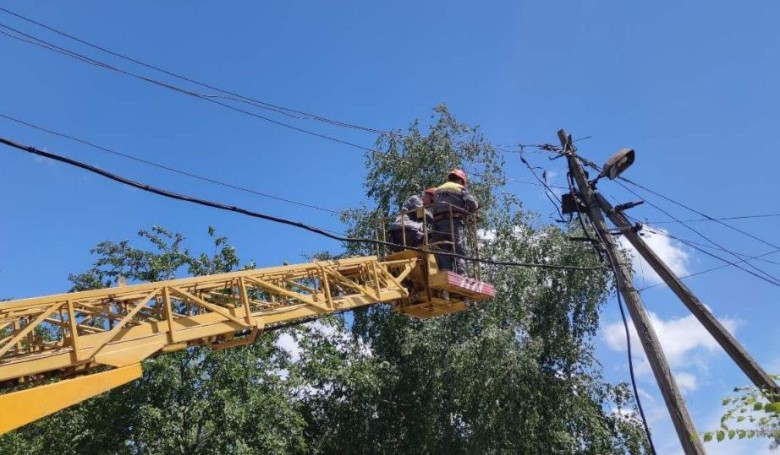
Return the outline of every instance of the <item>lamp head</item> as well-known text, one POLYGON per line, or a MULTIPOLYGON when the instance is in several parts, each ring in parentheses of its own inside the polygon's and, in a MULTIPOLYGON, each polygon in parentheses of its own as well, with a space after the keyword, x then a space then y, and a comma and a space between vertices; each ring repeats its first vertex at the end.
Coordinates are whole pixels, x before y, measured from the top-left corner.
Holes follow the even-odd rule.
POLYGON ((635 150, 628 148, 623 148, 618 152, 611 156, 606 162, 603 167, 599 178, 606 177, 613 181, 616 178, 633 164, 635 157, 635 150))

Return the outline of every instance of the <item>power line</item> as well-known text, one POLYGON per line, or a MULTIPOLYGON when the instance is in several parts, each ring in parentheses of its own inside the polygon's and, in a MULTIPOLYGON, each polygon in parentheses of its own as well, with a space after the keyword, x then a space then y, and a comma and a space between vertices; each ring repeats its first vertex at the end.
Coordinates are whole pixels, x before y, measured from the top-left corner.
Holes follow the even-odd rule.
MULTIPOLYGON (((780 279, 758 268, 754 265, 750 263, 746 263, 747 266, 759 273, 756 273, 741 266, 736 263, 731 262, 721 257, 700 249, 692 247, 712 257, 727 263, 758 278, 776 285, 780 286, 780 279)), ((659 206, 645 199, 642 199, 649 205, 660 211, 696 234, 711 244, 730 254, 740 261, 740 257, 700 232, 686 223, 680 220, 659 206)), ((619 181, 617 183, 625 189, 633 194, 637 197, 641 198, 641 196, 631 189, 619 181)))
MULTIPOLYGON (((776 286, 780 287, 780 280, 774 279, 773 275, 765 274, 770 278, 766 278, 762 276, 745 269, 738 266, 738 262, 732 262, 717 255, 692 244, 688 244, 688 246, 704 254, 724 262, 729 266, 733 266, 741 269, 747 272, 756 277, 776 286)), ((739 262, 744 262, 749 265, 749 259, 745 260, 737 256, 739 262)))
MULTIPOLYGON (((701 237, 719 249, 733 255, 738 260, 735 262, 731 262, 721 257, 699 248, 693 245, 689 245, 696 250, 726 263, 726 265, 686 276, 681 278, 686 278, 722 268, 733 266, 769 283, 780 287, 780 280, 746 261, 775 253, 780 247, 765 241, 719 220, 713 217, 711 217, 663 195, 638 184, 623 177, 619 177, 619 179, 625 181, 695 213, 711 221, 715 221, 728 227, 758 240, 775 248, 772 252, 746 259, 742 259, 738 254, 725 248, 690 226, 686 222, 675 217, 657 205, 645 199, 622 183, 618 181, 618 184, 634 195, 671 218, 677 223, 681 224, 701 237), (763 274, 763 276, 746 269, 738 265, 740 263, 745 263, 755 270, 763 274)), ((588 166, 600 172, 601 168, 591 161, 577 155, 578 159, 588 166)), ((559 156, 563 156, 561 151, 549 150, 550 152, 559 156)), ((642 289, 648 289, 656 286, 651 286, 642 289)))
MULTIPOLYGON (((654 455, 657 453, 654 446, 648 422, 645 415, 639 394, 634 370, 631 339, 630 333, 624 306, 619 289, 616 294, 623 324, 625 332, 627 349, 627 354, 629 365, 629 370, 632 387, 637 405, 646 435, 651 451, 654 455)), ((613 272, 616 276, 617 272, 610 256, 609 260, 612 267, 613 272)))
POLYGON ((245 103, 264 109, 279 113, 292 118, 316 120, 336 126, 354 129, 377 134, 392 134, 392 132, 345 122, 325 117, 299 110, 284 107, 266 102, 187 77, 172 71, 142 61, 138 59, 124 55, 57 29, 4 8, 0 7, 1 11, 27 22, 43 28, 59 35, 75 41, 108 54, 196 85, 228 95, 222 98, 245 103))
MULTIPOLYGON (((776 249, 780 249, 780 246, 767 241, 750 233, 729 224, 717 218, 710 216, 673 199, 626 178, 619 177, 621 180, 661 198, 667 201, 679 206, 711 221, 715 222, 735 231, 776 249)), ((674 218, 676 222, 684 224, 686 222, 674 218)), ((627 188, 622 183, 618 182, 622 187, 627 188)))
MULTIPOLYGON (((662 231, 656 233, 658 233, 675 239, 702 253, 726 263, 726 265, 707 270, 708 271, 716 270, 722 268, 731 266, 736 267, 760 279, 776 286, 780 287, 780 281, 765 272, 766 277, 757 274, 738 265, 740 263, 746 263, 750 265, 748 261, 772 254, 777 253, 777 250, 759 255, 746 258, 739 257, 745 255, 728 250, 717 244, 716 247, 711 247, 705 246, 705 248, 711 248, 718 249, 733 255, 739 260, 732 262, 719 256, 705 250, 697 245, 701 244, 676 237, 662 231)), ((681 277, 685 278, 707 272, 701 272, 681 277)), ((642 289, 648 289, 656 286, 651 286, 642 289)), ((760 269, 755 269, 760 271, 760 269)))
POLYGON ((229 183, 212 178, 203 176, 131 155, 124 153, 63 133, 59 132, 15 118, 0 112, 0 117, 26 126, 41 131, 86 145, 95 149, 128 159, 181 175, 240 191, 287 203, 301 206, 326 212, 338 215, 342 212, 310 204, 285 198, 229 183))
MULTIPOLYGON (((748 262, 747 266, 759 273, 755 273, 737 264, 743 262, 739 256, 703 234, 686 223, 652 202, 644 198, 620 181, 616 181, 619 185, 646 203, 696 234, 711 244, 735 257, 738 261, 734 263, 723 258, 703 250, 699 250, 705 254, 724 262, 772 284, 780 286, 780 279, 772 275, 748 262)), ((618 179, 625 181, 665 199, 703 216, 715 219, 699 212, 658 193, 641 186, 622 177, 618 179)), ((601 168, 591 161, 578 156, 581 161, 588 166, 600 172, 601 168)), ((723 222, 719 223, 750 236, 753 236, 723 222)), ((763 242, 780 250, 780 248, 772 244, 757 238, 763 242)), ((562 152, 552 152, 560 155, 562 152)))
MULTIPOLYGON (((648 442, 650 446, 651 451, 654 455, 658 452, 656 452, 648 422, 645 415, 638 390, 634 367, 630 332, 624 306, 619 287, 616 260, 612 255, 612 250, 605 248, 607 258, 611 268, 615 282, 617 300, 625 332, 630 377, 635 398, 648 442)), ((594 225, 593 230, 599 241, 600 245, 607 245, 606 240, 594 225)), ((569 177, 568 181, 573 195, 575 191, 572 181, 573 177, 569 177)), ((581 215, 579 217, 583 230, 585 230, 581 215)), ((633 283, 628 282, 624 284, 633 287, 633 283)), ((593 225, 593 219, 588 221, 593 225)))
MULTIPOLYGON (((737 254, 732 252, 703 234, 689 225, 684 221, 679 219, 657 205, 645 199, 618 180, 619 185, 649 205, 660 211, 678 223, 681 224, 711 244, 722 250, 731 254, 738 260, 735 264, 721 257, 700 249, 693 247, 701 252, 724 262, 772 284, 780 286, 780 279, 758 268, 747 261, 747 265, 754 270, 764 275, 762 276, 738 265, 739 263, 744 262, 737 254)), ((682 207, 708 219, 716 222, 762 242, 780 251, 780 246, 775 245, 730 225, 689 207, 670 198, 627 179, 623 177, 618 177, 620 179, 682 207)), ((583 157, 577 156, 576 158, 583 162, 587 166, 601 172, 601 168, 593 162, 583 157)), ((557 150, 553 147, 542 149, 558 156, 564 156, 562 151, 557 150)))
MULTIPOLYGON (((369 244, 385 246, 398 246, 393 243, 370 239, 345 237, 335 235, 325 230, 295 221, 258 212, 235 206, 228 205, 191 196, 176 193, 117 175, 88 164, 60 155, 40 150, 34 147, 22 144, 0 137, 0 143, 25 152, 31 154, 44 157, 92 172, 119 183, 168 198, 241 214, 294 227, 318 234, 334 240, 343 242, 369 244)), ((601 267, 590 267, 566 265, 496 261, 485 259, 469 257, 455 253, 437 252, 439 254, 492 265, 564 270, 577 270, 586 271, 601 270, 601 267)), ((431 253, 420 248, 405 247, 409 250, 426 253, 431 253)))
MULTIPOLYGON (((714 267, 697 272, 692 273, 687 275, 681 276, 680 279, 686 279, 708 273, 725 268, 733 266, 731 264, 726 264, 714 267)), ((760 258, 776 253, 776 251, 769 252, 739 260, 737 263, 741 263, 760 258)), ((659 283, 639 289, 640 292, 663 285, 666 283, 659 283)))
POLYGON ((0 34, 22 42, 40 47, 47 50, 61 54, 82 62, 131 77, 186 95, 262 120, 299 132, 373 153, 383 153, 374 149, 355 143, 335 137, 323 134, 280 121, 219 101, 214 97, 176 86, 172 84, 125 70, 46 41, 0 23, 0 27, 11 31, 19 36, 0 30, 0 34))
MULTIPOLYGON (((630 219, 643 225, 643 227, 647 228, 650 233, 661 235, 673 239, 690 246, 696 246, 704 248, 714 249, 725 252, 745 258, 749 258, 748 260, 754 259, 757 257, 748 254, 736 252, 690 240, 673 235, 662 229, 651 226, 649 223, 640 221, 633 217, 625 215, 630 219)), ((757 259, 763 262, 780 265, 780 262, 773 261, 766 259, 757 259)), ((780 252, 780 250, 775 250, 765 253, 768 255, 780 252)))
MULTIPOLYGON (((656 452, 648 422, 645 415, 638 390, 635 374, 633 361, 632 346, 629 328, 621 293, 618 287, 618 276, 617 267, 611 251, 603 247, 606 243, 606 241, 594 224, 593 220, 587 217, 588 223, 592 226, 594 233, 598 239, 598 246, 596 240, 592 240, 583 220, 582 214, 578 212, 577 217, 581 227, 585 235, 591 242, 597 255, 603 260, 602 249, 606 255, 616 284, 616 294, 619 308, 625 332, 630 378, 634 395, 647 439, 651 449, 651 453, 656 454, 656 452)), ((574 187, 574 176, 567 172, 567 182, 569 186, 570 194, 575 197, 577 193, 574 187)), ((633 287, 633 283, 626 284, 633 287)))
POLYGON ((559 220, 563 220, 564 218, 560 208, 561 204, 561 200, 554 192, 549 186, 546 180, 546 171, 544 171, 545 179, 540 178, 535 171, 533 166, 527 161, 523 154, 523 149, 521 145, 521 149, 519 154, 521 162, 525 165, 534 177, 544 188, 544 192, 546 197, 553 205, 555 209, 559 216, 559 220), (555 200, 552 200, 554 196, 555 200), (552 197, 549 195, 552 194, 552 197))
MULTIPOLYGON (((545 185, 535 182, 528 181, 526 180, 513 178, 509 178, 505 180, 508 183, 515 183, 532 185, 541 187, 545 187, 545 185)), ((568 189, 567 187, 549 184, 548 183, 547 187, 551 189, 561 189, 565 190, 568 189)), ((476 174, 471 174, 474 175, 476 174)))
MULTIPOLYGON (((734 216, 725 217, 709 218, 702 218, 682 220, 682 222, 693 222, 716 221, 727 221, 731 220, 754 219, 761 218, 780 217, 780 213, 773 213, 771 214, 758 214, 754 215, 734 216)), ((677 221, 670 221, 649 221, 646 223, 653 224, 659 224, 680 223, 677 221)))

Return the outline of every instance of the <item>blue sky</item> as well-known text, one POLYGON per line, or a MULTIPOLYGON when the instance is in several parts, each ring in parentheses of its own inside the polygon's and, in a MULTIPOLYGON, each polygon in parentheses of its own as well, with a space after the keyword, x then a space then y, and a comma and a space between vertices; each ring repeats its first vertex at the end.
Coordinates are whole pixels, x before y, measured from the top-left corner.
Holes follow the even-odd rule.
MULTIPOLYGON (((637 149, 637 160, 626 176, 716 217, 778 212, 775 169, 780 163, 773 134, 779 122, 780 39, 776 28, 780 6, 773 2, 734 3, 681 1, 664 5, 613 1, 591 2, 442 2, 231 2, 230 7, 212 2, 58 3, 4 1, 2 6, 142 60, 270 102, 381 129, 405 127, 413 118, 427 118, 433 105, 445 101, 460 120, 481 126, 494 145, 555 141, 555 131, 564 126, 576 137, 593 136, 579 143, 581 153, 599 162, 624 145, 637 149)), ((361 150, 295 132, 88 65, 0 36, 2 62, 0 112, 125 152, 262 191, 334 209, 356 206, 366 199, 361 184, 365 171, 361 150)), ((244 259, 266 265, 302 261, 302 254, 338 246, 320 237, 264 222, 162 199, 4 148, 0 152, 0 214, 0 296, 23 297, 58 292, 68 288, 67 273, 85 270, 93 260, 88 251, 99 241, 131 238, 138 229, 158 224, 186 234, 194 251, 207 247, 206 229, 210 224, 229 237, 244 259)), ((643 293, 649 310, 657 316, 696 423, 702 429, 716 427, 720 398, 732 387, 747 382, 735 366, 687 321, 685 308, 662 286, 643 293)), ((716 315, 727 320, 741 341, 767 368, 780 373, 777 288, 731 267, 689 279, 689 284, 716 315)), ((150 183, 338 230, 341 224, 332 215, 171 175, 0 119, 0 132, 4 136, 81 159, 150 183)), ((610 380, 627 380, 625 356, 613 331, 619 315, 613 301, 603 310, 604 330, 598 337, 599 357, 610 380)), ((657 445, 664 454, 679 448, 650 373, 639 371, 657 445)), ((680 272, 697 272, 721 263, 677 243, 655 239, 655 244, 680 272)), ((773 248, 720 226, 701 222, 692 225, 728 248, 749 254, 765 253, 773 248)), ((507 186, 547 220, 553 209, 537 187, 514 181, 507 186)), ((780 218, 733 220, 734 225, 773 243, 780 218)), ((367 146, 374 142, 371 134, 329 127, 312 121, 295 124, 367 146)), ((70 43, 0 12, 1 23, 71 47, 70 43)), ((556 184, 565 184, 563 163, 532 154, 534 163, 548 168, 556 184)), ((765 444, 743 443, 708 447, 712 453, 754 453, 765 444)), ((617 202, 637 199, 612 182, 599 187, 617 202)), ((512 154, 505 169, 511 179, 532 180, 512 154)), ((664 215, 645 205, 630 211, 637 218, 664 222, 664 215)), ((704 242, 681 225, 662 224, 671 234, 704 242)), ((680 218, 699 218, 666 202, 651 199, 680 218)), ((763 270, 780 276, 777 264, 756 262, 763 270)), ((639 286, 654 284, 652 276, 638 282, 639 286)))

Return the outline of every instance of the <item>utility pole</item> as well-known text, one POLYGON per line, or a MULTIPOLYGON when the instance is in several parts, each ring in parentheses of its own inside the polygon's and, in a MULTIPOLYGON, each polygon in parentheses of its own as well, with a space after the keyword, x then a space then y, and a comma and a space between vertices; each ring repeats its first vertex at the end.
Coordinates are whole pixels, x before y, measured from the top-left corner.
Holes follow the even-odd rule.
POLYGON ((780 388, 775 382, 760 366, 693 293, 649 247, 637 233, 631 224, 623 213, 614 209, 604 197, 596 193, 597 202, 601 209, 620 230, 625 237, 635 248, 685 305, 756 386, 760 390, 765 394, 775 398, 780 397, 780 388))
POLYGON ((597 194, 588 182, 586 174, 572 147, 571 136, 561 129, 558 133, 569 167, 569 171, 576 181, 582 201, 602 243, 605 248, 615 269, 615 277, 618 289, 625 301, 645 352, 671 417, 683 449, 686 454, 706 454, 696 432, 693 423, 681 394, 672 375, 659 341, 638 293, 632 284, 630 272, 618 250, 616 243, 608 229, 597 200, 597 194))

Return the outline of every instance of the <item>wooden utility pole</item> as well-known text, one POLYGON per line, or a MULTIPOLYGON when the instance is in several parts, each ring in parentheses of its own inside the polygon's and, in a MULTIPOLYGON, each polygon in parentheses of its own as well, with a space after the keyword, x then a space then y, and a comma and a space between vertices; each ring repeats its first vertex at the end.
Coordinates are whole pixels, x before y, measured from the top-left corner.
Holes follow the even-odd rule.
POLYGON ((760 390, 772 397, 780 397, 780 388, 775 382, 760 366, 693 293, 649 247, 637 233, 623 213, 615 210, 603 196, 596 194, 597 203, 601 209, 620 230, 625 237, 635 248, 685 305, 756 386, 760 390))
POLYGON ((588 181, 586 174, 571 145, 571 136, 561 129, 558 134, 568 161, 569 169, 577 184, 582 201, 602 243, 605 248, 615 269, 615 277, 618 289, 625 301, 645 352, 671 417, 683 449, 686 454, 706 454, 698 437, 684 401, 673 377, 657 336, 652 326, 639 294, 633 286, 630 273, 607 227, 597 201, 597 195, 588 181))

